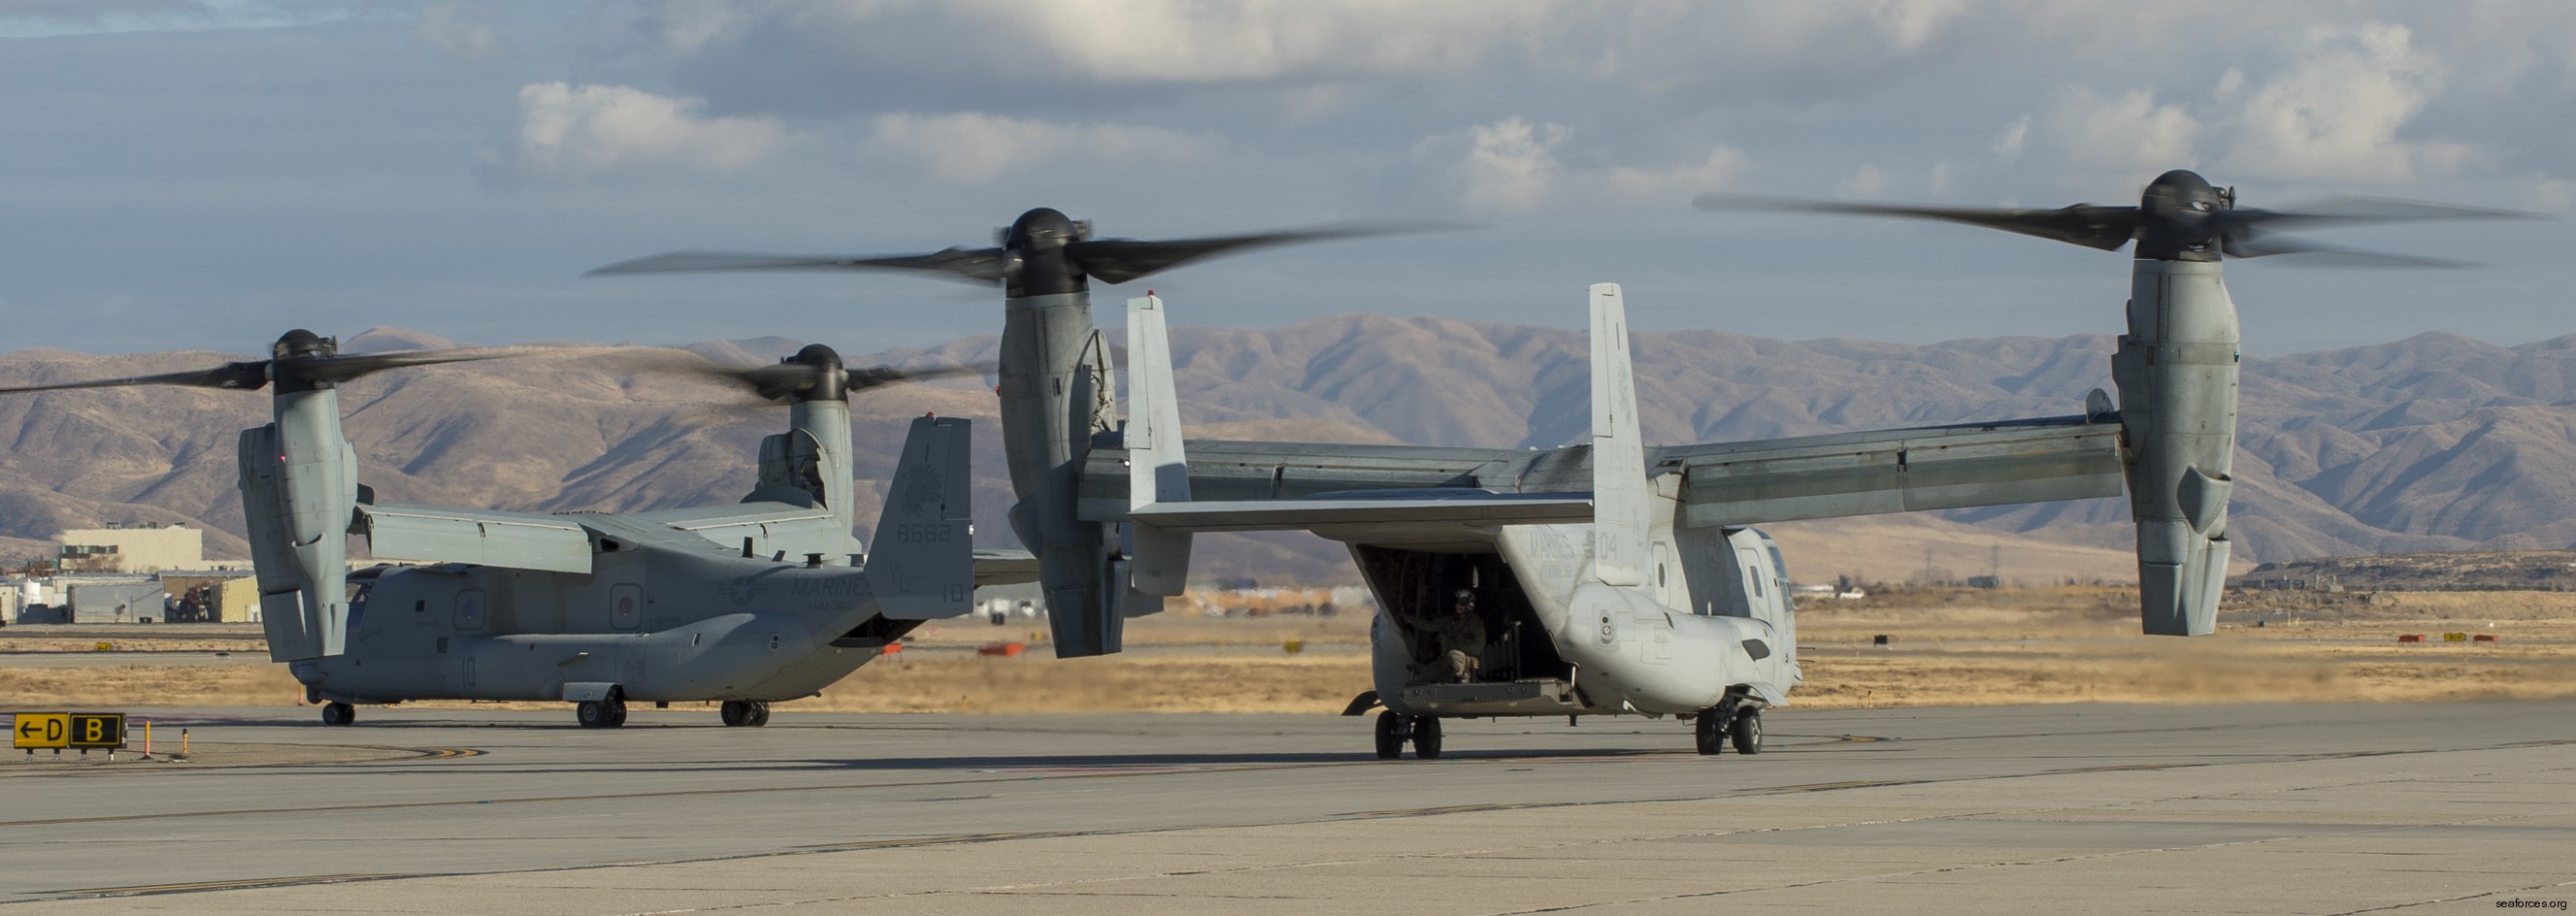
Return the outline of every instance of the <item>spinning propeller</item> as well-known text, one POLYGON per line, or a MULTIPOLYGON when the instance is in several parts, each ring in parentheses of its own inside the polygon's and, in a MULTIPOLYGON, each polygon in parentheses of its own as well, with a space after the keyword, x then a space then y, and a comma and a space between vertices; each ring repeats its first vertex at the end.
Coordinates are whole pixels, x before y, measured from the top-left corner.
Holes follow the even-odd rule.
POLYGON ((1115 286, 1185 263, 1232 252, 1294 243, 1459 228, 1464 226, 1428 223, 1355 223, 1248 234, 1158 241, 1092 238, 1091 225, 1045 207, 1023 213, 1011 226, 998 232, 999 247, 971 248, 952 247, 928 254, 883 256, 777 255, 712 252, 674 252, 621 262, 589 271, 590 275, 714 271, 828 271, 861 270, 923 272, 976 283, 1004 282, 1013 298, 1086 290, 1085 277, 1115 286))
POLYGON ((1939 207, 1817 201, 1722 193, 1701 194, 1693 203, 1700 209, 1714 211, 1748 210, 1903 217, 1964 223, 2110 251, 2136 240, 2136 259, 2206 261, 2288 254, 2319 255, 2348 266, 2465 267, 2467 263, 2413 255, 2359 250, 2278 234, 2278 228, 2334 228, 2381 223, 2452 219, 2537 218, 2537 214, 2380 198, 2350 197, 2334 199, 2300 212, 2236 207, 2234 189, 2217 189, 2191 170, 2173 170, 2148 185, 2136 206, 2077 204, 2058 209, 1939 207))
POLYGON ((0 388, 0 394, 76 389, 162 385, 255 391, 275 382, 280 392, 324 388, 384 370, 458 362, 475 361, 520 355, 518 351, 470 349, 339 355, 336 338, 325 338, 303 329, 294 329, 272 344, 272 359, 229 362, 213 368, 125 378, 0 388))
POLYGON ((839 399, 849 393, 911 381, 971 375, 988 375, 992 366, 966 365, 903 370, 888 365, 845 370, 837 352, 823 344, 812 344, 775 364, 745 367, 726 365, 691 354, 677 354, 639 366, 648 370, 696 376, 740 386, 766 402, 792 398, 796 400, 839 399))

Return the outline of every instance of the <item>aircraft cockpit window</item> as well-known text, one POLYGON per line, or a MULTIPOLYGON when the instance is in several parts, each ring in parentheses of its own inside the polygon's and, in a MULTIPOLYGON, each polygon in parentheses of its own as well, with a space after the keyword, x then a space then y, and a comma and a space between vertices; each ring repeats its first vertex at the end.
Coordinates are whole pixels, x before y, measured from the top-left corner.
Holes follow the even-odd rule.
POLYGON ((350 583, 347 607, 346 628, 351 632, 361 631, 365 609, 374 583, 370 582, 350 583))

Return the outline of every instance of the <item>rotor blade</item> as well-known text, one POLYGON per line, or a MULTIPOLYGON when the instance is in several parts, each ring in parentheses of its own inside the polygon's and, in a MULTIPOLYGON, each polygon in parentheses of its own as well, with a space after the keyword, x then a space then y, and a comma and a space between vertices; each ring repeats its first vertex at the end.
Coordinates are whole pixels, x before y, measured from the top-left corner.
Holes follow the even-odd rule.
POLYGON ((973 375, 977 376, 990 375, 996 367, 992 364, 935 367, 918 369, 898 369, 887 365, 847 370, 847 390, 854 392, 904 382, 973 375))
POLYGON ((279 371, 312 381, 337 383, 349 381, 378 372, 393 369, 505 358, 530 354, 531 348, 393 352, 373 354, 338 355, 326 357, 280 360, 279 371))
POLYGON ((2531 212, 2463 206, 2390 198, 2347 196, 2327 199, 2303 206, 2294 211, 2277 211, 2255 208, 2238 208, 2221 213, 2219 219, 2229 224, 2247 226, 2260 225, 2268 229, 2294 227, 2327 228, 2395 222, 2480 219, 2547 219, 2545 215, 2531 212))
POLYGON ((65 383, 0 388, 0 394, 60 390, 162 385, 240 390, 257 390, 268 383, 268 361, 243 361, 230 363, 214 368, 145 376, 65 383))
POLYGON ((2239 234, 2222 238, 2221 253, 2228 258, 2291 256, 2282 263, 2303 266, 2377 268, 2461 269, 2482 266, 2475 263, 2422 256, 2345 247, 2274 233, 2240 230, 2239 234))
POLYGON ((774 255, 718 252, 673 252, 616 263, 587 271, 590 276, 641 273, 732 271, 816 271, 883 270, 928 272, 981 283, 998 282, 1013 267, 1003 248, 951 248, 929 254, 884 256, 774 255))
POLYGON ((1303 229, 1218 237, 1155 241, 1127 239, 1082 240, 1065 244, 1066 253, 1089 278, 1111 285, 1122 284, 1183 263, 1240 250, 1306 242, 1418 232, 1459 230, 1473 227, 1466 224, 1436 223, 1349 223, 1303 229))
POLYGON ((2119 249, 2133 238, 2137 224, 2137 207, 2078 204, 2058 209, 1921 207, 1818 201, 1713 192, 1694 198, 1694 207, 1712 212, 1757 211, 1882 216, 1940 220, 1987 227, 2109 251, 2119 249))
MULTIPOLYGON (((811 387, 819 380, 818 367, 800 363, 775 363, 750 366, 728 365, 688 351, 658 348, 649 350, 619 351, 592 358, 610 361, 621 370, 694 376, 747 391, 764 401, 775 401, 811 387)), ((884 366, 846 370, 846 389, 853 392, 904 382, 957 376, 990 374, 995 367, 987 364, 906 369, 884 366)))

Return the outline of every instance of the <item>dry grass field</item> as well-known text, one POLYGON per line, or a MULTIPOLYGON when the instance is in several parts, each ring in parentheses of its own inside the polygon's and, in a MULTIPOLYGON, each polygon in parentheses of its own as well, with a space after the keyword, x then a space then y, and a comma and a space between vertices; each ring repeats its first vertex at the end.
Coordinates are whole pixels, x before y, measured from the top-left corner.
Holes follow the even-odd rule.
MULTIPOLYGON (((2576 594, 2549 592, 2232 593, 2218 635, 2190 640, 2140 636, 2125 588, 2039 588, 1992 591, 1941 589, 1880 594, 1858 601, 1812 600, 1801 606, 1800 643, 1807 684, 1791 697, 1799 707, 1835 707, 2077 702, 2393 701, 2576 697, 2576 594), (2497 642, 2444 642, 2444 633, 2493 634, 2497 642), (2426 643, 2399 643, 2400 634, 2422 634, 2426 643)), ((1095 659, 1053 660, 1031 620, 998 627, 966 619, 923 628, 909 650, 872 664, 817 697, 780 705, 781 711, 948 712, 1334 712, 1369 684, 1365 613, 1326 618, 1298 615, 1223 618, 1170 614, 1129 622, 1129 654, 1095 659), (972 647, 995 641, 1031 642, 1019 657, 978 656, 972 647)), ((280 666, 264 663, 255 631, 136 627, 117 635, 119 651, 77 667, 31 663, 59 652, 94 652, 95 637, 25 628, 0 629, 0 707, 122 707, 297 704, 300 691, 280 666), (161 651, 234 651, 224 663, 156 661, 161 651)))

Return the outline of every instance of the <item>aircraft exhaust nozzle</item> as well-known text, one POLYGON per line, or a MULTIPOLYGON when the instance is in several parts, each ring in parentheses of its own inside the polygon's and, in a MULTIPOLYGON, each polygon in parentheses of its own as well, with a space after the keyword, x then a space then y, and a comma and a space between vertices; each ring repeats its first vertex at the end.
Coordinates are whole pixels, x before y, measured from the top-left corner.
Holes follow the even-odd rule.
POLYGON ((2203 473, 2196 467, 2185 469, 2176 489, 2177 500, 2191 529, 2195 531, 2210 531, 2224 516, 2232 488, 2232 480, 2224 476, 2213 477, 2203 473))

